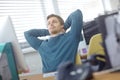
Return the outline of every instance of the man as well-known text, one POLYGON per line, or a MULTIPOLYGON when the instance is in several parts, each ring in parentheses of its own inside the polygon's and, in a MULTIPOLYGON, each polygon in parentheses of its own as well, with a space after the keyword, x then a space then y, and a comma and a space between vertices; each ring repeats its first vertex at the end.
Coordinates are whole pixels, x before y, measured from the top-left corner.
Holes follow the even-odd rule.
POLYGON ((78 45, 80 40, 82 40, 82 36, 81 32, 82 28, 83 18, 81 11, 77 9, 77 10, 73 12, 70 14, 65 22, 65 24, 63 20, 60 16, 52 14, 47 17, 47 22, 48 30, 44 29, 33 29, 25 32, 24 34, 26 39, 30 45, 40 53, 42 59, 43 67, 43 73, 51 72, 56 71, 59 64, 63 63, 67 61, 70 61, 74 63, 76 54, 77 52, 78 45), (43 40, 37 38, 43 36, 48 36, 46 35, 50 35, 50 38, 46 40, 43 40), (65 31, 69 28, 70 27, 71 27, 70 31, 66 33, 65 31))

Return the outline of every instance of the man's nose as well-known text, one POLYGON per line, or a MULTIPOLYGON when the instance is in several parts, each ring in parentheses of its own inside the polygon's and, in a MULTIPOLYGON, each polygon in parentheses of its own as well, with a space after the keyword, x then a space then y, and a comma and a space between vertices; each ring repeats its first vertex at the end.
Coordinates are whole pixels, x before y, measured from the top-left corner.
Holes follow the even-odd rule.
POLYGON ((53 26, 53 23, 50 23, 50 26, 53 26))
POLYGON ((53 26, 53 24, 51 22, 48 26, 49 28, 53 26))

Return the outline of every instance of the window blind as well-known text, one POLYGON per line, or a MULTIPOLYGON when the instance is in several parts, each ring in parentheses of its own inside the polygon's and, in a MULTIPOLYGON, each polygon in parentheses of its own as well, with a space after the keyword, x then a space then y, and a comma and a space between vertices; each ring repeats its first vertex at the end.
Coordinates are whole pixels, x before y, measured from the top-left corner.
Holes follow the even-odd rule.
POLYGON ((30 29, 35 28, 46 28, 46 18, 48 14, 54 13, 58 14, 65 20, 69 14, 73 11, 80 8, 83 13, 83 17, 84 21, 86 21, 92 19, 97 16, 100 12, 103 12, 103 8, 102 5, 101 0, 0 0, 0 16, 7 15, 9 15, 11 17, 15 30, 18 40, 19 44, 20 43, 26 42, 23 32, 30 29))
MULTIPOLYGON (((49 3, 49 0, 0 0, 0 16, 10 15, 9 16, 11 17, 13 24, 13 25, 15 29, 16 34, 19 42, 21 42, 19 43, 23 42, 27 41, 25 40, 23 32, 30 29, 35 28, 46 28, 45 19, 45 18, 48 13, 49 12, 50 12, 49 10, 45 10, 47 9, 46 4, 47 6, 51 5, 47 3, 49 3)), ((53 9, 50 9, 51 7, 48 8, 51 10, 53 9)), ((50 11, 52 12, 54 12, 54 11, 50 11)))

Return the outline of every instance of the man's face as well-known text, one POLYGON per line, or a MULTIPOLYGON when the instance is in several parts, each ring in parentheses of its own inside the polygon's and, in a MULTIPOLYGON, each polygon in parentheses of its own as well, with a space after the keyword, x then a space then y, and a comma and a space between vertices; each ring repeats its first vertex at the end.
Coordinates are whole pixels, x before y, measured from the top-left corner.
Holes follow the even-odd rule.
POLYGON ((61 25, 59 21, 56 17, 52 17, 47 20, 48 24, 47 22, 49 32, 51 35, 54 34, 56 34, 62 31, 63 29, 63 25, 61 25))

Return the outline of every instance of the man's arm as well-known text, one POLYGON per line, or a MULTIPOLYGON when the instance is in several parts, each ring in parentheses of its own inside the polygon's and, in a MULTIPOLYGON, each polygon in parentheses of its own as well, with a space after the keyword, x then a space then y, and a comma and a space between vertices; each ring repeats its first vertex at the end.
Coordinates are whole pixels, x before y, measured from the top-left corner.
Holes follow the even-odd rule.
POLYGON ((77 38, 79 40, 83 40, 79 38, 82 38, 81 29, 82 31, 83 21, 83 17, 82 13, 78 8, 77 10, 71 13, 68 17, 66 21, 65 20, 64 29, 67 30, 70 26, 71 28, 70 32, 71 36, 75 37, 75 40, 77 38))
POLYGON ((37 50, 41 44, 43 40, 38 39, 38 37, 49 35, 49 34, 48 30, 44 29, 31 29, 31 30, 24 32, 24 35, 29 44, 35 49, 37 50))

